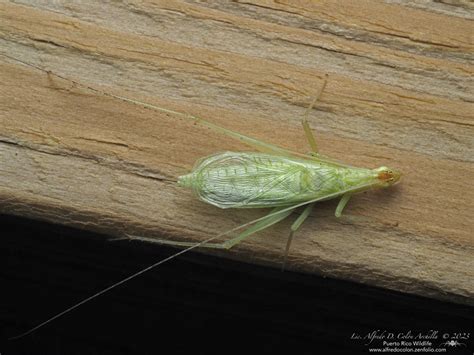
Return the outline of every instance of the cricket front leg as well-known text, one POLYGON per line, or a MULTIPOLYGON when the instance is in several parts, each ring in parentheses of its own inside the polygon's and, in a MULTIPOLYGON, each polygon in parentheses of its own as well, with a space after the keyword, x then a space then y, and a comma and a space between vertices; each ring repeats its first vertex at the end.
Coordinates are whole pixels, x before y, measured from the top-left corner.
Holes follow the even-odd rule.
POLYGON ((336 217, 340 217, 344 208, 352 195, 351 193, 345 193, 342 197, 338 204, 336 208, 335 215, 336 217))

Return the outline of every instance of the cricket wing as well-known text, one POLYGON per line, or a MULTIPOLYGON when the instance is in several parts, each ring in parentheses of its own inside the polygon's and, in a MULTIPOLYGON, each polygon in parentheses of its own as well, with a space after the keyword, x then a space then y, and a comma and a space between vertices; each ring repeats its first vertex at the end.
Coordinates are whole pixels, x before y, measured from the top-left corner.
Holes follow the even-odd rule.
POLYGON ((300 190, 300 181, 302 174, 306 174, 306 169, 300 165, 289 162, 279 157, 271 156, 262 156, 257 154, 226 152, 205 158, 194 171, 195 179, 194 190, 200 199, 221 208, 250 208, 280 206, 288 205, 293 203, 292 199, 300 190))

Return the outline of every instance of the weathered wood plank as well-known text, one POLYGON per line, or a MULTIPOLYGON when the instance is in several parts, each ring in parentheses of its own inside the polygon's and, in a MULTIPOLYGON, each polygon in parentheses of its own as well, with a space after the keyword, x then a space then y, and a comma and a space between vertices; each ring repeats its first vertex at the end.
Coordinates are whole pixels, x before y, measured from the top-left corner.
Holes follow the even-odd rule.
MULTIPOLYGON (((299 120, 326 72, 330 79, 319 106, 311 115, 311 124, 317 133, 322 152, 351 164, 372 167, 387 165, 399 168, 405 173, 403 182, 392 190, 366 193, 352 200, 341 220, 333 217, 335 202, 320 203, 295 239, 288 264, 291 269, 317 273, 458 302, 474 303, 473 188, 469 177, 473 171, 474 131, 472 95, 472 55, 473 45, 472 4, 461 2, 450 5, 432 2, 416 8, 405 2, 362 1, 351 7, 347 2, 274 1, 200 2, 160 1, 116 3, 54 2, 48 4, 20 1, 0 4, 0 51, 86 84, 118 94, 201 116, 219 125, 302 152, 307 150, 299 120)), ((7 212, 105 232, 116 237, 128 232, 152 239, 158 235, 183 240, 199 240, 260 216, 263 211, 224 211, 203 204, 173 183, 177 176, 188 171, 196 159, 217 151, 249 148, 180 119, 105 97, 1 57, 0 66, 0 209, 7 212)), ((283 222, 222 255, 250 262, 279 265, 290 221, 283 222)))

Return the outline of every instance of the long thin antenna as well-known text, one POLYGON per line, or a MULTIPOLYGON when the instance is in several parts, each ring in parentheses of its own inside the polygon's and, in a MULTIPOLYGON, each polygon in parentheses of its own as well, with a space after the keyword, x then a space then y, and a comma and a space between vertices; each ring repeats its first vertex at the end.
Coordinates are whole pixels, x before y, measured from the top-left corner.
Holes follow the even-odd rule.
POLYGON ((13 57, 3 53, 0 53, 0 55, 9 59, 20 63, 24 65, 46 73, 50 75, 54 76, 63 80, 71 82, 77 86, 85 88, 98 94, 116 99, 137 105, 146 108, 176 115, 185 117, 190 118, 196 121, 200 120, 199 118, 191 115, 180 112, 167 109, 157 106, 153 105, 143 102, 131 99, 123 96, 117 95, 95 88, 83 83, 76 81, 72 79, 53 72, 31 63, 26 62, 17 58, 13 57))
MULTIPOLYGON (((9 338, 9 340, 14 340, 19 339, 33 332, 84 304, 125 283, 160 265, 165 263, 185 253, 201 246, 223 236, 227 235, 240 229, 251 225, 269 217, 309 204, 325 199, 329 199, 346 193, 353 190, 353 188, 344 191, 335 193, 322 197, 317 198, 294 205, 288 207, 284 209, 271 213, 238 226, 214 236, 197 243, 149 266, 98 292, 81 301, 61 312, 48 319, 27 331, 14 337, 9 338)), ((356 187, 362 189, 374 185, 369 183, 356 187)))
MULTIPOLYGON (((72 83, 77 86, 81 87, 101 95, 136 105, 140 107, 155 111, 169 114, 189 120, 218 132, 223 133, 238 140, 259 148, 259 150, 266 151, 277 151, 284 155, 296 156, 307 159, 312 159, 313 157, 308 155, 282 148, 272 144, 259 141, 255 139, 219 126, 200 117, 185 113, 168 109, 141 101, 114 94, 92 87, 88 85, 64 76, 54 73, 51 71, 0 52, 0 56, 4 57, 40 71, 44 72, 50 75, 72 83)), ((332 159, 318 155, 317 159, 326 161, 326 162, 338 165, 348 166, 332 159)))

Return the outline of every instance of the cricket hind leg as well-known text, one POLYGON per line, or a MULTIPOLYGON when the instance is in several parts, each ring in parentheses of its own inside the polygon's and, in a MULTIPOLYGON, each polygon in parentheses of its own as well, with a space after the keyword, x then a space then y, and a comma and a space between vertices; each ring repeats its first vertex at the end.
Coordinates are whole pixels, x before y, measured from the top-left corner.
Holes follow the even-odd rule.
POLYGON ((284 255, 284 259, 282 264, 281 271, 284 271, 285 267, 286 267, 287 259, 292 240, 294 235, 299 228, 304 222, 307 218, 311 212, 314 206, 314 203, 312 203, 305 207, 305 208, 301 214, 294 222, 291 227, 290 233, 287 242, 284 255))
MULTIPOLYGON (((286 206, 284 207, 278 207, 274 209, 269 213, 267 217, 254 224, 254 225, 244 231, 236 237, 221 243, 207 243, 198 247, 202 248, 225 249, 229 249, 238 244, 245 239, 251 235, 257 232, 267 228, 274 224, 279 222, 289 216, 295 209, 290 209, 286 206), (277 212, 283 210, 280 214, 277 212)), ((153 240, 159 243, 167 245, 188 247, 196 244, 196 242, 184 242, 165 240, 160 239, 156 240, 153 240)))
POLYGON ((315 138, 307 120, 310 112, 313 108, 316 103, 320 98, 325 88, 327 83, 328 75, 326 74, 322 85, 315 97, 306 110, 304 114, 301 122, 307 139, 310 146, 313 154, 318 155, 318 147, 315 138))

